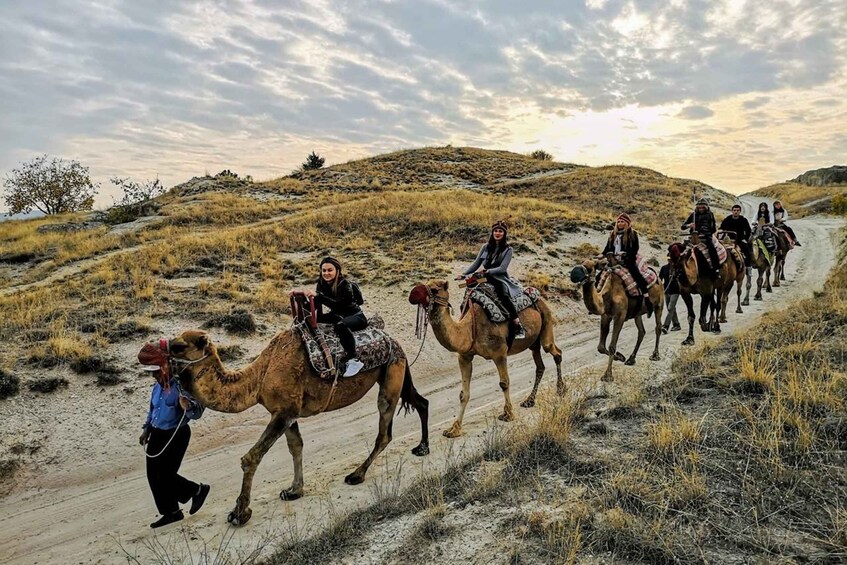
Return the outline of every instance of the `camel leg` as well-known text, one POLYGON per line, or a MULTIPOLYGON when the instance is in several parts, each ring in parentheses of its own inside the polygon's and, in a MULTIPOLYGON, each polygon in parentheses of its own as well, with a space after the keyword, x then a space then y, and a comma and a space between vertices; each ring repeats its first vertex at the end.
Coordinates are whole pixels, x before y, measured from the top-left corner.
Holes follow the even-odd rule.
POLYGON ((540 342, 538 340, 532 347, 533 360, 536 366, 535 377, 533 388, 527 397, 520 405, 526 408, 534 407, 538 388, 544 373, 545 367, 540 349, 540 342))
POLYGON ((234 510, 228 514, 227 521, 233 525, 243 525, 250 519, 252 512, 249 506, 251 497, 252 482, 255 472, 263 457, 276 441, 288 428, 294 421, 280 414, 275 414, 256 443, 241 459, 241 465, 243 472, 242 488, 234 510))
POLYGON ((510 384, 508 372, 507 357, 508 356, 504 355, 494 359, 500 378, 499 384, 504 396, 504 412, 497 418, 502 421, 509 422, 514 420, 514 416, 513 409, 510 397, 510 384))
POLYGON ((612 330, 612 335, 610 345, 609 343, 608 363, 606 371, 601 379, 604 382, 613 382, 612 367, 613 360, 616 358, 617 352, 617 343, 625 318, 625 313, 614 318, 614 326, 612 330))
POLYGON ((752 267, 746 267, 746 292, 743 300, 741 304, 743 306, 749 306, 749 298, 750 292, 752 285, 752 267))
POLYGON ((547 323, 542 329, 540 340, 541 345, 544 350, 553 357, 557 373, 557 381, 556 386, 558 395, 563 395, 565 391, 565 385, 563 381, 561 366, 562 354, 555 342, 554 329, 552 323, 547 323))
POLYGON ((463 433, 462 428, 462 423, 466 407, 469 401, 470 395, 470 385, 473 367, 472 365, 473 355, 459 355, 459 364, 462 375, 462 390, 460 393, 460 406, 459 415, 450 428, 443 432, 444 436, 450 438, 460 437, 463 433))
POLYGON ((759 270, 758 269, 757 287, 757 292, 755 296, 754 295, 754 300, 758 301, 762 301, 762 289, 764 277, 766 273, 767 279, 767 287, 770 292, 770 271, 769 269, 765 271, 759 270))
POLYGON ((379 414, 378 432, 373 450, 365 461, 355 470, 344 478, 344 482, 349 485, 356 485, 362 483, 369 468, 378 455, 382 452, 392 439, 393 416, 399 400, 405 373, 405 366, 392 365, 387 368, 385 381, 380 386, 377 405, 379 414))
POLYGON ((303 494, 303 488, 304 484, 303 475, 303 460, 302 456, 303 442, 298 423, 296 421, 285 430, 285 434, 289 451, 293 457, 294 474, 294 478, 290 487, 280 492, 280 498, 284 501, 289 501, 299 499, 303 494))
POLYGON ((662 334, 662 323, 661 316, 656 318, 655 331, 656 336, 655 345, 654 349, 650 357, 650 360, 657 361, 661 359, 659 349, 660 338, 662 334))
POLYGON ((730 294, 732 288, 731 286, 728 288, 719 288, 718 293, 720 298, 719 307, 719 323, 727 323, 726 313, 727 311, 730 294))
POLYGON ((687 338, 682 343, 682 345, 693 345, 695 342, 693 329, 695 321, 695 314, 693 304, 693 299, 690 293, 686 292, 682 292, 681 297, 686 306, 689 331, 687 338))
POLYGON ((780 287, 781 285, 780 281, 781 279, 782 263, 781 259, 777 258, 774 265, 773 274, 773 287, 780 287))
POLYGON ((707 316, 712 300, 714 292, 708 293, 710 294, 700 293, 701 301, 700 305, 699 322, 702 331, 707 333, 710 329, 709 320, 707 316))
POLYGON ((742 277, 741 280, 738 280, 736 286, 737 304, 736 313, 743 313, 742 306, 742 297, 741 299, 742 292, 742 288, 744 281, 744 277, 742 277))
POLYGON ((608 355, 608 350, 606 346, 612 319, 610 315, 603 313, 605 314, 601 314, 600 337, 597 350, 601 355, 608 355))
POLYGON ((728 294, 722 286, 718 286, 715 290, 713 298, 710 316, 710 325, 712 333, 721 333, 720 323, 722 322, 721 318, 723 315, 725 304, 728 299, 728 294))
POLYGON ((634 318, 637 329, 637 340, 634 348, 630 357, 626 360, 625 365, 631 366, 636 364, 636 356, 642 342, 646 333, 646 332, 641 315, 638 315, 634 318))

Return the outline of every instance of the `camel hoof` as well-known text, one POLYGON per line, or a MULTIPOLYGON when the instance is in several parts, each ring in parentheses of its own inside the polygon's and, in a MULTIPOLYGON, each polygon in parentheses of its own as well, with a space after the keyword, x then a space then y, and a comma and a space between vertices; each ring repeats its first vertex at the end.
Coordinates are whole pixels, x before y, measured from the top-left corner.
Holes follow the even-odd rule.
POLYGON ((428 443, 421 442, 419 445, 411 450, 411 453, 416 456, 425 456, 430 453, 430 449, 428 443))
POLYGON ((233 511, 228 514, 227 521, 230 524, 234 526, 240 526, 246 524, 252 516, 252 511, 249 507, 240 512, 233 511))
POLYGON ((725 324, 723 323, 728 323, 728 320, 724 317, 719 320, 719 323, 725 324))
POLYGON ((739 307, 736 309, 736 313, 741 314, 743 313, 743 311, 741 307, 739 307))
POLYGON ((606 373, 601 377, 601 381, 604 382, 613 382, 613 377, 611 373, 606 373))
POLYGON ((660 354, 657 352, 658 353, 654 353, 650 356, 650 360, 653 361, 657 361, 661 360, 660 354))
POLYGON ((691 337, 687 337, 681 344, 685 346, 694 345, 695 342, 693 338, 691 337))
POLYGON ((361 484, 364 480, 364 476, 360 475, 354 472, 345 477, 344 482, 349 485, 356 485, 361 484))
POLYGON ((296 500, 302 497, 302 493, 289 489, 281 491, 279 496, 282 501, 291 501, 296 500))
POLYGON ((763 299, 764 298, 760 295, 753 298, 755 299, 753 300, 758 301, 762 301, 763 299))
POLYGON ((634 357, 630 357, 632 358, 627 359, 624 364, 627 366, 633 366, 636 364, 636 360, 634 357))
POLYGON ((722 331, 719 325, 717 325, 712 329, 712 333, 717 334, 721 334, 722 332, 722 331))
POLYGON ((535 406, 535 399, 533 398, 529 398, 529 397, 519 404, 521 405, 519 406, 526 408, 531 408, 535 406))
POLYGON ((498 417, 499 420, 505 422, 510 422, 514 420, 514 416, 512 414, 506 413, 505 412, 499 416, 498 417))
POLYGON ((628 359, 622 354, 618 352, 617 351, 613 357, 615 361, 624 362, 628 359))
MULTIPOLYGON (((749 306, 749 300, 745 300, 742 302, 742 306, 749 306)), ((740 309, 736 311, 740 313, 740 309)))
POLYGON ((463 435, 463 431, 462 431, 461 427, 455 424, 450 428, 443 431, 443 436, 449 438, 457 438, 463 435))

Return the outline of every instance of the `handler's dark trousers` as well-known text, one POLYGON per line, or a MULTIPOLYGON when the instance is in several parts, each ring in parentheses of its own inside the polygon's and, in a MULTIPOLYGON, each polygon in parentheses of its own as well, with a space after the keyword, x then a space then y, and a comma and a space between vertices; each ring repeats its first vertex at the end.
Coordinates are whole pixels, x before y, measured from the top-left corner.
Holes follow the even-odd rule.
POLYGON ((356 353, 355 348, 355 338, 352 332, 363 330, 367 327, 368 321, 363 311, 356 314, 342 318, 338 315, 330 314, 319 315, 318 321, 322 323, 332 323, 341 344, 347 354, 348 359, 355 357, 356 353))
POLYGON ((671 325, 672 322, 675 327, 680 327, 678 316, 676 309, 677 304, 680 294, 665 294, 665 301, 667 309, 666 316, 662 326, 667 330, 671 325))
MULTIPOLYGON (((179 429, 168 447, 159 457, 154 458, 146 457, 146 468, 148 480, 158 512, 162 515, 170 514, 179 510, 179 503, 186 503, 199 492, 200 485, 179 475, 178 471, 190 440, 191 433, 188 425, 183 425, 179 429)), ((151 432, 147 449, 147 454, 156 455, 161 451, 173 434, 173 430, 162 430, 151 427, 151 432)))
POLYGON ((518 313, 511 298, 510 292, 506 284, 493 278, 492 278, 487 281, 493 288, 497 296, 507 311, 508 316, 510 320, 514 320, 519 317, 518 313))

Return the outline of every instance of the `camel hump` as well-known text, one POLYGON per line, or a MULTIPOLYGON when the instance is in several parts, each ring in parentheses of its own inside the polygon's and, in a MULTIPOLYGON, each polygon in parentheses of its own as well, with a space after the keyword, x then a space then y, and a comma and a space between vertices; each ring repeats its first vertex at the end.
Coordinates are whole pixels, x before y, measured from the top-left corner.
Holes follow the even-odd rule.
MULTIPOLYGON (((504 322, 508 319, 508 315, 505 309, 493 288, 489 284, 483 283, 469 290, 469 300, 481 306, 489 320, 494 323, 504 322)), ((525 287, 520 295, 511 299, 517 312, 519 312, 536 304, 541 298, 541 294, 539 290, 533 287, 525 287)), ((466 298, 463 302, 463 313, 469 305, 466 294, 466 298)))

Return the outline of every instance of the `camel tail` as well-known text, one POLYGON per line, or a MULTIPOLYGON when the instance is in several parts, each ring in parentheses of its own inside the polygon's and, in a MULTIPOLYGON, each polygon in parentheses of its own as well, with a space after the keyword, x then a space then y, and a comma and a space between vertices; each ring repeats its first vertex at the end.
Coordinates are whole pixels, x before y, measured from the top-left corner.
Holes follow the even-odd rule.
POLYGON ((428 403, 417 391, 414 386, 409 366, 407 361, 405 370, 405 374, 400 396, 401 402, 401 408, 406 415, 411 411, 416 409, 423 403, 428 403))

